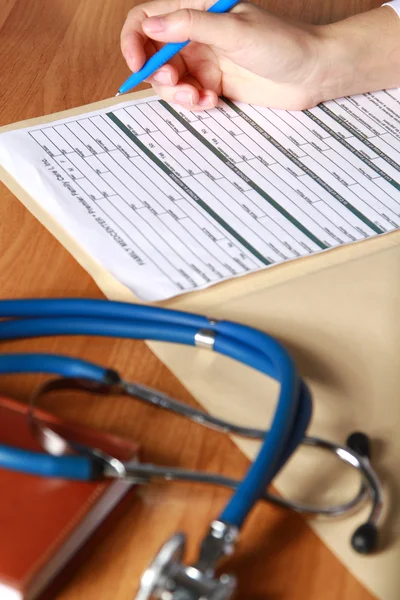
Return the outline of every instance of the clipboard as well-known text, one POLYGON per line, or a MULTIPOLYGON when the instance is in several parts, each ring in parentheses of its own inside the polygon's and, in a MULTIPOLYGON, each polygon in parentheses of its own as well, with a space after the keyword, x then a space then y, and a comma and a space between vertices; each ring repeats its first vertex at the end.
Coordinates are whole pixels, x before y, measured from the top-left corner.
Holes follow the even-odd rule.
MULTIPOLYGON (((169 308, 202 313, 212 318, 236 320, 262 329, 277 337, 288 347, 312 390, 315 410, 310 433, 344 443, 348 434, 357 429, 365 430, 376 442, 377 455, 373 457, 374 465, 382 476, 389 503, 387 521, 383 526, 383 549, 379 555, 362 558, 353 552, 349 543, 351 534, 364 517, 360 514, 340 521, 310 521, 310 525, 354 575, 381 600, 398 600, 400 585, 400 486, 396 481, 400 463, 400 437, 396 434, 400 421, 400 406, 397 391, 400 387, 400 371, 398 364, 400 353, 400 230, 391 233, 276 266, 263 271, 218 284, 202 291, 179 296, 158 304, 169 308)), ((234 365, 227 359, 204 351, 152 342, 148 345, 201 404, 211 413, 250 425, 268 424, 276 393, 276 384, 240 365, 234 365)), ((283 495, 299 499, 326 502, 340 500, 358 484, 351 475, 323 456, 300 451, 274 482, 276 487, 283 495)), ((91 276, 108 299, 132 302, 137 301, 132 292, 116 280, 83 250, 1 167, 0 178, 25 206, 53 235, 91 276)), ((114 105, 114 99, 0 128, 0 132, 39 124, 114 105)), ((249 459, 254 456, 257 447, 252 443, 234 439, 249 459)), ((146 91, 126 96, 127 100, 148 97, 152 92, 146 91)))

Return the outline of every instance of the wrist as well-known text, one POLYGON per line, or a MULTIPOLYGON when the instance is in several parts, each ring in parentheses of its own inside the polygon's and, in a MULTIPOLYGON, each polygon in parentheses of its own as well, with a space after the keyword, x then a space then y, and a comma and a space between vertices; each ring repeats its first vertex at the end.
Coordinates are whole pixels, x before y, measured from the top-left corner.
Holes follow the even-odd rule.
POLYGON ((362 45, 358 39, 349 39, 347 32, 342 26, 342 22, 318 27, 316 33, 318 40, 318 66, 316 70, 315 84, 318 88, 317 95, 318 102, 323 102, 330 99, 342 97, 349 94, 348 90, 353 88, 356 77, 356 72, 360 70, 360 63, 362 55, 362 45))
POLYGON ((319 103, 330 99, 400 86, 400 18, 391 7, 385 6, 363 14, 329 25, 317 27, 318 46, 319 56, 316 80, 319 90, 317 94, 319 103))

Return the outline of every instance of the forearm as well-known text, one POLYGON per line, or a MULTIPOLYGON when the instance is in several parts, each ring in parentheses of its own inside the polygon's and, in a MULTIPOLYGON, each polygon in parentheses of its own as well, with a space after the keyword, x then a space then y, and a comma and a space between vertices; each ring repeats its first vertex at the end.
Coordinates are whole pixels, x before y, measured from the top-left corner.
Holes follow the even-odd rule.
POLYGON ((354 94, 363 93, 400 86, 400 16, 389 6, 384 6, 366 13, 360 14, 334 24, 318 27, 320 60, 319 65, 320 73, 316 76, 320 86, 321 101, 354 94))

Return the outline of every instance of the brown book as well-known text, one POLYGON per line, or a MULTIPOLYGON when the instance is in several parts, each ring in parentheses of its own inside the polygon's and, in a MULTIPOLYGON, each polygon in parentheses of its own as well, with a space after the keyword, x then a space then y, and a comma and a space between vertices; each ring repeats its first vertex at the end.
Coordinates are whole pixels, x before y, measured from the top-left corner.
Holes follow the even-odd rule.
MULTIPOLYGON (((75 482, 58 479, 52 479, 23 474, 0 468, 0 600, 36 600, 58 581, 62 581, 62 573, 82 549, 86 547, 97 531, 111 518, 133 487, 125 481, 92 482, 75 482)), ((134 460, 137 455, 137 445, 125 440, 60 419, 43 411, 37 411, 38 415, 60 433, 80 442, 96 447, 124 461, 134 460)), ((27 417, 27 406, 16 401, 0 397, 0 443, 36 451, 41 450, 30 430, 27 417)))

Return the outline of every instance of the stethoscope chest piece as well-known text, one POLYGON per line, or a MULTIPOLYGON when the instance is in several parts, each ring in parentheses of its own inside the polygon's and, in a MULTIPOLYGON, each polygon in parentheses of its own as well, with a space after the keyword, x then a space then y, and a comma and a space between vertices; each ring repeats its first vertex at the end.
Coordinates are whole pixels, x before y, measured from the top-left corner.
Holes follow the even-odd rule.
POLYGON ((178 533, 170 538, 162 547, 156 557, 143 574, 140 583, 140 587, 135 600, 149 600, 152 598, 163 598, 159 593, 163 593, 160 587, 166 587, 171 576, 175 564, 181 561, 183 557, 185 546, 185 535, 178 533))
POLYGON ((170 538, 163 546, 153 561, 144 573, 141 579, 139 590, 134 600, 231 600, 236 589, 236 579, 228 575, 222 575, 219 579, 214 577, 213 570, 209 572, 197 566, 188 566, 181 563, 185 549, 185 535, 178 533, 170 538))

